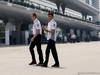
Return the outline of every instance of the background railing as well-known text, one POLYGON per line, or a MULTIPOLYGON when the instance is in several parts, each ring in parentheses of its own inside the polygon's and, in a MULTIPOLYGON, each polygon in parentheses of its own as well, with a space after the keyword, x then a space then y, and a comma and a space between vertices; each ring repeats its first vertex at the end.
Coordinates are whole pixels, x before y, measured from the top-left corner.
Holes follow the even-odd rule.
MULTIPOLYGON (((66 14, 66 15, 61 13, 57 11, 57 9, 49 7, 49 6, 38 3, 33 1, 29 1, 29 0, 28 1, 26 0, 22 2, 21 1, 17 1, 7 0, 0 0, 2 1, 11 2, 9 3, 17 4, 22 6, 29 7, 35 9, 44 11, 48 12, 51 11, 58 15, 71 18, 74 19, 85 22, 94 24, 98 24, 99 23, 95 23, 89 20, 86 20, 74 17, 66 14)), ((66 13, 71 14, 73 13, 68 13, 68 12, 66 13)))

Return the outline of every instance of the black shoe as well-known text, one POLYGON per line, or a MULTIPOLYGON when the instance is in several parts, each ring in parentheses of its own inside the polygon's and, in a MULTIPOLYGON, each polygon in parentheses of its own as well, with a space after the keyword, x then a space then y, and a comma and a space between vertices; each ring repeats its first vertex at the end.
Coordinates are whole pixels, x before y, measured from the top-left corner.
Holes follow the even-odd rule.
POLYGON ((33 62, 29 63, 29 65, 35 65, 37 63, 32 61, 33 62))
POLYGON ((44 63, 39 63, 35 66, 40 66, 44 63))
POLYGON ((60 67, 59 64, 55 64, 53 65, 51 66, 53 67, 60 67))
POLYGON ((40 66, 44 67, 48 67, 47 64, 43 64, 40 66))

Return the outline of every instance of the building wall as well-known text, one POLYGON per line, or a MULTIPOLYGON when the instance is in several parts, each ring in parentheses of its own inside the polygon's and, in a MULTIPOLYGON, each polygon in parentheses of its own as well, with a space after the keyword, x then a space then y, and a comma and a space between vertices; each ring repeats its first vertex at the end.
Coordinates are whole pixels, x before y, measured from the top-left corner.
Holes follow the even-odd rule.
POLYGON ((92 5, 99 10, 99 13, 95 16, 94 17, 94 21, 96 22, 100 22, 100 0, 92 0, 92 5))
MULTIPOLYGON (((80 1, 88 4, 94 7, 100 11, 100 0, 80 0, 80 1)), ((93 18, 94 22, 98 22, 99 21, 100 23, 100 12, 95 16, 93 18)))

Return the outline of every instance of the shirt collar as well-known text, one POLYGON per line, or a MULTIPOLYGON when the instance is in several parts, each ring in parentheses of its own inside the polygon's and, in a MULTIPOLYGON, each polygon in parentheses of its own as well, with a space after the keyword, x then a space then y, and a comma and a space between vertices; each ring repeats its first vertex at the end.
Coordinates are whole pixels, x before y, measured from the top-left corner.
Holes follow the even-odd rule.
POLYGON ((51 22, 55 20, 53 19, 51 20, 49 21, 51 22))

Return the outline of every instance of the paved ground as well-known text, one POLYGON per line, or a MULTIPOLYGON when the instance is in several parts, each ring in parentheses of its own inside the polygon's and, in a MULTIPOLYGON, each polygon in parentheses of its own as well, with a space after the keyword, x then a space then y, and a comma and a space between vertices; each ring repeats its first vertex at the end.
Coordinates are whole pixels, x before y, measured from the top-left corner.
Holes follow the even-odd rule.
MULTIPOLYGON (((84 43, 68 44, 57 44, 57 48, 59 56, 60 64, 61 64, 61 68, 52 68, 50 67, 53 63, 54 64, 52 57, 53 56, 50 56, 49 65, 49 68, 44 68, 33 66, 29 66, 28 64, 31 60, 30 54, 28 50, 28 46, 21 46, 5 47, 0 47, 0 75, 55 75, 53 74, 58 75, 79 75, 77 74, 80 73, 93 73, 91 74, 79 74, 80 75, 100 75, 99 72, 100 74, 100 42, 94 42, 90 43, 84 43), (96 73, 98 74, 93 74, 95 73, 96 73)), ((45 51, 46 45, 42 45, 43 53, 45 53, 45 51)), ((35 53, 36 51, 36 57, 38 62, 38 58, 36 50, 35 53)))

